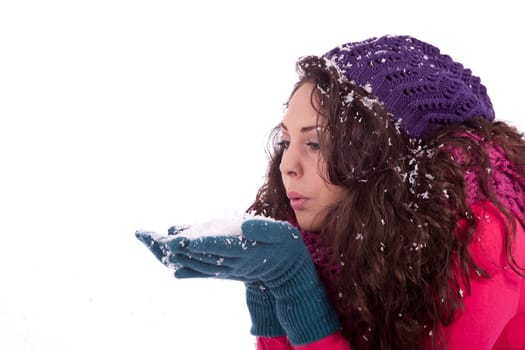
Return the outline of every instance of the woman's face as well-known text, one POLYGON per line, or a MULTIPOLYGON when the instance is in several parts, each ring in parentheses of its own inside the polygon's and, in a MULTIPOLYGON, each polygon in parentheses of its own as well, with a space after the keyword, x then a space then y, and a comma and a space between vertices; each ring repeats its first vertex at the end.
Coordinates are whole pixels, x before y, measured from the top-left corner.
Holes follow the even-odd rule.
POLYGON ((325 216, 327 209, 342 198, 345 190, 341 187, 328 183, 326 163, 321 154, 318 136, 318 128, 322 127, 323 117, 318 118, 317 113, 311 103, 311 94, 314 87, 313 83, 307 82, 297 89, 289 102, 287 111, 281 124, 281 144, 284 150, 280 166, 282 179, 286 192, 299 224, 303 229, 311 231, 319 231, 321 223, 325 216))

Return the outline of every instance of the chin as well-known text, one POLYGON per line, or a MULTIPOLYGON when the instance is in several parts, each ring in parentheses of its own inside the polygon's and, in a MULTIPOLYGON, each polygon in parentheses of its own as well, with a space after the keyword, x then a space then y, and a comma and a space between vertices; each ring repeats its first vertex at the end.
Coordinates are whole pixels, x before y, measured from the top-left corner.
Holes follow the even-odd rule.
POLYGON ((300 213, 296 213, 296 218, 299 225, 302 229, 306 231, 315 232, 320 230, 320 225, 319 220, 315 220, 311 215, 307 215, 300 213))

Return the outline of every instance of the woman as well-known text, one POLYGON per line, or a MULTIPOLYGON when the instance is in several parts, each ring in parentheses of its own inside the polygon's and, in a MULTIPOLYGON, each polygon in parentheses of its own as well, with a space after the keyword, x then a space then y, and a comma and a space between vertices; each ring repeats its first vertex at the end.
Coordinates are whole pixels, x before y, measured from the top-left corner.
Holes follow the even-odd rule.
POLYGON ((259 349, 396 349, 439 348, 512 349, 525 347, 525 336, 515 330, 525 328, 525 232, 525 143, 520 133, 509 125, 494 121, 494 112, 485 88, 471 72, 431 45, 407 36, 387 36, 339 46, 320 57, 304 57, 298 63, 299 81, 291 95, 283 121, 275 130, 275 140, 266 182, 248 211, 277 221, 254 218, 242 223, 242 238, 214 237, 192 240, 182 237, 169 239, 141 233, 137 234, 163 262, 176 268, 175 277, 215 277, 242 280, 247 286, 247 301, 259 349))

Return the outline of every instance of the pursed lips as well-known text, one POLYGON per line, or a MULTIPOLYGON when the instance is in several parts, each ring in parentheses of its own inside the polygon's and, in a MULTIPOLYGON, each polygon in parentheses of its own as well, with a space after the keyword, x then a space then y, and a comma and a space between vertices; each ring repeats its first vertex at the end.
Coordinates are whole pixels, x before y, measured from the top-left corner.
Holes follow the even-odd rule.
POLYGON ((303 209, 306 203, 306 202, 310 199, 296 192, 291 192, 287 193, 287 195, 288 199, 289 197, 291 207, 295 210, 298 210, 303 209))

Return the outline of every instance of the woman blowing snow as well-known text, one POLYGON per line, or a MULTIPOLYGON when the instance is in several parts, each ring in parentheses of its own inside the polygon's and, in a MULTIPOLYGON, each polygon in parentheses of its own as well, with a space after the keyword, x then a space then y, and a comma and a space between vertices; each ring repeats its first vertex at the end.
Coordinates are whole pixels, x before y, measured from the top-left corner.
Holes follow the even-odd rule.
POLYGON ((175 278, 212 277, 242 281, 246 286, 246 300, 258 349, 499 349, 525 349, 525 184, 525 140, 515 128, 497 119, 485 88, 472 72, 432 45, 408 36, 386 36, 342 45, 321 56, 302 57, 297 64, 299 79, 291 94, 282 122, 275 128, 267 177, 248 213, 255 215, 245 219, 238 233, 194 238, 177 235, 161 236, 141 231, 136 233, 160 261, 175 269, 175 278))

